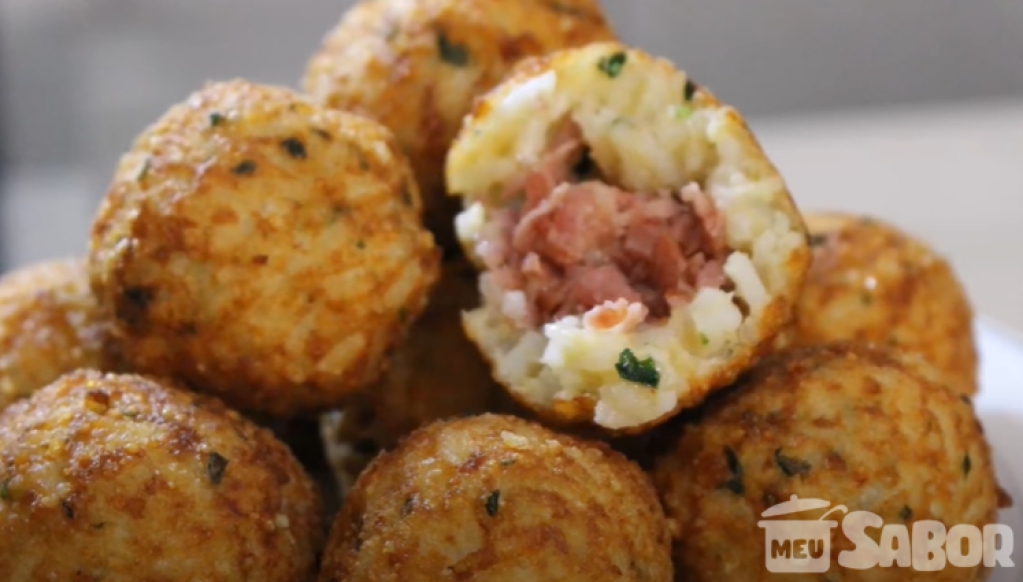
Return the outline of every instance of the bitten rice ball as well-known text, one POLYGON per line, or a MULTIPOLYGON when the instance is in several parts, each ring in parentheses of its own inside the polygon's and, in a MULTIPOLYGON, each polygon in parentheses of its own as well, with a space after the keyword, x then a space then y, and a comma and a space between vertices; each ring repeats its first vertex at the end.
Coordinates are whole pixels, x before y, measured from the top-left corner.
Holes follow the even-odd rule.
POLYGON ((797 309, 794 328, 789 339, 796 345, 809 345, 840 340, 852 340, 896 347, 917 352, 931 362, 958 391, 971 396, 977 392, 978 359, 973 332, 972 310, 964 288, 947 262, 923 243, 902 232, 894 226, 876 219, 836 213, 806 215, 814 257, 797 309))
MULTIPOLYGON (((843 519, 859 519, 853 512, 872 512, 888 524, 912 526, 921 520, 936 520, 948 527, 965 524, 981 527, 993 523, 1001 500, 988 445, 969 400, 948 388, 934 369, 916 354, 903 354, 855 344, 836 344, 806 348, 766 359, 731 390, 709 403, 698 420, 685 426, 673 452, 659 459, 653 474, 666 511, 673 524, 675 565, 679 579, 693 582, 807 580, 806 574, 785 576, 766 571, 765 532, 757 523, 780 518, 762 515, 769 508, 794 499, 826 501, 819 511, 792 513, 779 519, 816 520, 826 512, 823 506, 846 507, 828 516, 841 524, 832 531, 831 558, 846 550, 870 549, 845 537, 843 519)), ((919 580, 965 581, 982 579, 980 568, 948 568, 939 572, 921 572, 908 568, 846 569, 834 558, 828 579, 845 581, 905 582, 919 580)), ((881 529, 870 529, 865 532, 877 543, 881 529)))
POLYGON ((427 224, 449 248, 455 248, 452 223, 458 202, 445 196, 443 172, 446 153, 475 97, 498 83, 519 59, 614 37, 596 0, 370 0, 357 4, 325 38, 322 46, 309 62, 303 82, 305 90, 326 105, 367 115, 380 121, 394 131, 403 150, 409 155, 423 193, 427 224))
POLYGON ((67 375, 0 414, 0 567, 7 582, 24 582, 40 580, 125 582, 218 581, 299 582, 315 575, 316 552, 322 539, 318 497, 313 484, 283 444, 213 398, 187 393, 170 384, 131 375, 111 375, 82 371, 67 375))
POLYGON ((196 388, 212 391, 237 408, 282 416, 337 408, 355 390, 378 379, 384 368, 386 352, 400 340, 424 307, 438 275, 440 253, 421 223, 419 194, 409 166, 386 128, 364 118, 318 107, 290 90, 237 80, 209 85, 169 111, 141 135, 121 161, 92 228, 91 283, 103 306, 116 314, 115 336, 135 371, 183 379, 196 388))
POLYGON ((672 577, 668 529, 650 481, 637 467, 607 447, 561 435, 516 417, 487 415, 435 424, 415 432, 396 449, 379 457, 359 479, 335 523, 325 554, 319 582, 422 582, 448 579, 487 582, 671 581, 672 577))
POLYGON ((462 196, 465 208, 457 217, 456 228, 467 253, 481 268, 482 307, 465 314, 465 329, 493 366, 494 375, 518 401, 550 421, 595 425, 616 433, 639 434, 702 402, 712 392, 726 386, 772 348, 779 332, 788 326, 810 259, 805 228, 785 183, 738 113, 667 61, 618 43, 599 43, 530 60, 477 103, 447 157, 447 183, 452 193, 462 196))
POLYGON ((391 358, 388 371, 382 380, 356 396, 344 410, 325 414, 320 423, 328 458, 342 491, 349 489, 358 475, 380 451, 392 448, 400 439, 418 428, 438 420, 491 412, 509 412, 512 406, 503 390, 491 378, 489 367, 465 335, 460 322, 461 311, 478 305, 475 270, 463 259, 457 258, 444 263, 440 280, 423 315, 414 326, 407 341, 397 348, 391 358))
POLYGON ((5 274, 0 280, 0 410, 17 400, 26 397, 66 373, 81 368, 106 369, 114 365, 114 358, 104 355, 103 340, 108 325, 91 293, 85 261, 80 258, 39 263, 5 274))

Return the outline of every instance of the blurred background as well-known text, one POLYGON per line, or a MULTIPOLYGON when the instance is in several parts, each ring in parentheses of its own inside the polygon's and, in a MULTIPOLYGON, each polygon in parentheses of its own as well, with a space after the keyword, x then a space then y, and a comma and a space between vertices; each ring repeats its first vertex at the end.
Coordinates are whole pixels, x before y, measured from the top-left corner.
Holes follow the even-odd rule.
MULTIPOLYGON (((882 216, 925 238, 953 260, 980 311, 1023 330, 1023 267, 1017 257, 1023 242, 1023 0, 860 0, 852 3, 811 0, 603 0, 623 39, 668 57, 745 114, 805 208, 843 208, 882 216)), ((43 258, 83 252, 89 222, 117 157, 145 125, 207 80, 238 76, 295 86, 309 54, 351 1, 335 0, 0 0, 0 265, 10 268, 43 258)))

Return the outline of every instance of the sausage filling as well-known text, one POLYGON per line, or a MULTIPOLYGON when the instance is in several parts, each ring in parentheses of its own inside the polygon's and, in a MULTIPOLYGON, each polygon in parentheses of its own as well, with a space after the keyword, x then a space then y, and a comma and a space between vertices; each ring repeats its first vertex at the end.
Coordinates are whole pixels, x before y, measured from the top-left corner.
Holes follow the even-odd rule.
POLYGON ((722 267, 728 255, 723 220, 712 199, 694 182, 676 191, 649 193, 628 192, 605 182, 589 156, 579 128, 571 123, 563 125, 539 165, 506 191, 507 205, 492 215, 475 248, 488 269, 481 286, 488 299, 502 305, 502 311, 520 327, 527 330, 568 315, 581 315, 602 304, 622 300, 645 305, 649 319, 667 318, 674 306, 687 304, 701 287, 721 288, 727 281, 722 267))

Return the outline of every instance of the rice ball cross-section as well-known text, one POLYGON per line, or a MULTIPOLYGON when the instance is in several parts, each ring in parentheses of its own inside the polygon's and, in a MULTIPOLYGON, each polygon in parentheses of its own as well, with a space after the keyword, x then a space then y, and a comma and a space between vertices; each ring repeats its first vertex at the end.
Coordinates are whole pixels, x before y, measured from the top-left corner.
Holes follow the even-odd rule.
POLYGON ((640 469, 607 447, 558 434, 516 417, 488 415, 433 424, 413 433, 396 449, 377 458, 358 480, 335 523, 324 556, 320 582, 423 582, 439 580, 470 580, 485 582, 671 581, 672 577, 668 529, 649 479, 640 469))
POLYGON ((142 134, 121 161, 93 225, 90 261, 92 285, 104 307, 116 315, 115 336, 135 371, 181 378, 196 388, 215 393, 237 408, 282 416, 330 409, 382 374, 386 352, 401 339, 423 308, 438 274, 440 254, 421 222, 421 204, 412 172, 389 131, 375 122, 351 114, 323 109, 290 90, 237 80, 210 84, 170 110, 142 134))
POLYGON ((978 361, 974 335, 972 309, 964 289, 948 262, 922 242, 881 220, 840 213, 815 213, 804 216, 812 239, 813 261, 797 306, 793 331, 786 336, 793 345, 809 345, 841 340, 853 340, 913 351, 923 356, 943 374, 957 391, 971 396, 977 392, 978 361))
POLYGON ((782 179, 738 114, 669 63, 616 43, 600 43, 528 61, 476 105, 447 159, 448 186, 465 201, 456 227, 467 252, 485 269, 480 282, 484 305, 464 318, 467 332, 493 364, 495 376, 520 401, 554 421, 588 422, 619 432, 640 432, 702 402, 708 393, 727 384, 765 352, 789 319, 810 259, 804 226, 782 179))
POLYGON ((302 83, 307 93, 326 105, 367 115, 389 127, 410 158, 423 194, 426 222, 448 248, 458 248, 453 235, 453 220, 458 203, 446 197, 443 172, 447 152, 475 98, 498 83, 519 59, 573 46, 614 39, 597 0, 371 0, 358 3, 349 10, 310 60, 302 83))
POLYGON ((844 581, 909 582, 918 580, 969 581, 983 579, 984 569, 949 567, 936 573, 903 567, 859 569, 844 568, 837 559, 841 551, 857 551, 876 556, 868 544, 846 537, 845 526, 860 527, 878 544, 881 529, 867 529, 860 512, 874 513, 886 524, 905 526, 912 533, 914 523, 933 519, 948 528, 959 525, 983 526, 994 523, 1003 499, 995 477, 990 450, 969 399, 948 388, 937 371, 918 356, 852 343, 823 345, 787 352, 766 360, 738 382, 734 388, 710 401, 697 420, 684 426, 673 451, 658 459, 654 472, 656 486, 673 527, 675 565, 679 579, 694 582, 808 580, 808 574, 772 574, 765 568, 767 529, 759 524, 774 519, 809 521, 820 519, 828 508, 842 507, 827 517, 839 523, 830 535, 831 567, 827 579, 844 581), (779 518, 763 515, 769 508, 794 501, 796 511, 779 518), (799 500, 824 500, 824 505, 799 511, 799 500))
POLYGON ((42 262, 24 267, 0 277, 0 410, 17 400, 26 397, 64 374, 80 368, 106 369, 115 365, 116 358, 104 351, 104 340, 109 322, 101 316, 99 307, 90 290, 87 268, 83 259, 66 259, 42 262))
POLYGON ((284 445, 212 397, 192 394, 170 384, 131 375, 105 375, 91 370, 67 375, 0 413, 0 570, 6 582, 51 580, 93 582, 251 581, 256 582, 295 582, 315 577, 316 553, 323 538, 319 498, 314 485, 284 445))

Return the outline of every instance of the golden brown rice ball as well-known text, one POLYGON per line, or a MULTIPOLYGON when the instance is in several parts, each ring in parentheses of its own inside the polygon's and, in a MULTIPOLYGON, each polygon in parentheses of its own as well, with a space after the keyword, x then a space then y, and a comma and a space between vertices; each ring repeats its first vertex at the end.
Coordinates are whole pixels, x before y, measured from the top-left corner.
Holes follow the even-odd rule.
POLYGON ((614 38, 597 0, 370 0, 357 4, 325 38, 322 46, 309 62, 303 82, 306 91, 327 105, 364 114, 378 120, 394 131, 403 150, 409 155, 424 196, 427 223, 448 249, 456 248, 452 222, 459 203, 445 196, 443 169, 446 153, 475 97, 498 83, 520 58, 614 38))
POLYGON ((43 580, 106 582, 235 581, 298 582, 314 576, 316 552, 322 537, 318 497, 311 482, 284 445, 213 398, 187 393, 170 384, 135 376, 82 371, 69 374, 0 414, 0 572, 11 582, 43 580))
POLYGON ((376 380, 384 369, 385 355, 420 314, 439 272, 439 252, 420 220, 420 198, 410 169, 387 128, 361 117, 320 108, 290 90, 237 80, 209 85, 169 111, 141 135, 121 161, 92 229, 91 282, 103 306, 116 314, 116 335, 129 363, 140 372, 181 378, 195 387, 216 393, 237 408, 282 416, 335 408, 359 388, 376 380))
POLYGON ((438 423, 416 431, 396 449, 379 457, 359 479, 335 523, 325 554, 319 582, 416 582, 446 579, 485 582, 671 581, 672 577, 668 529, 649 479, 637 467, 607 447, 561 435, 515 417, 488 415, 438 423))
POLYGON ((804 289, 797 306, 793 340, 796 345, 810 345, 832 341, 852 340, 896 347, 917 352, 930 361, 959 392, 970 395, 977 392, 978 361, 973 333, 972 310, 963 287, 947 262, 924 244, 889 224, 875 219, 836 213, 806 215, 814 258, 804 289))
POLYGON ((360 394, 343 410, 323 415, 321 429, 328 457, 342 491, 346 491, 365 467, 381 450, 390 449, 402 438, 416 429, 438 420, 492 412, 509 412, 512 406, 508 397, 492 378, 489 367, 465 335, 460 322, 460 312, 478 305, 476 274, 472 266, 461 257, 444 262, 440 281, 433 293, 428 308, 414 326, 407 341, 397 348, 390 361, 389 370, 382 380, 360 394))
MULTIPOLYGON (((922 520, 937 520, 949 527, 961 524, 981 526, 994 522, 1000 499, 989 448, 969 400, 946 388, 935 370, 917 356, 851 344, 836 344, 793 351, 765 360, 730 391, 708 404, 699 420, 684 427, 673 452, 658 460, 654 475, 666 511, 673 524, 675 565, 680 580, 696 582, 730 580, 747 582, 805 580, 809 578, 768 573, 765 564, 765 530, 757 525, 765 510, 793 498, 823 500, 851 511, 875 512, 887 524, 911 525, 922 520)), ((907 568, 845 569, 835 560, 828 575, 830 580, 893 582, 921 580, 974 581, 982 572, 978 569, 949 568, 941 572, 920 572, 907 568)), ((832 537, 832 556, 855 547, 838 528, 832 537)), ((817 520, 823 511, 790 514, 785 520, 817 520)), ((829 516, 841 522, 845 514, 838 512, 829 516)), ((880 530, 868 530, 876 543, 880 530)))
POLYGON ((89 288, 88 273, 83 259, 69 259, 43 262, 10 272, 0 278, 0 410, 55 380, 63 374, 81 368, 105 369, 113 365, 113 360, 104 355, 103 340, 107 325, 89 288))
POLYGON ((447 157, 447 186, 462 197, 465 208, 457 217, 456 229, 467 254, 484 269, 479 281, 483 304, 465 315, 466 332, 492 364, 494 375, 516 400, 550 422, 593 425, 617 434, 640 434, 703 402, 712 393, 729 385, 774 345, 778 334, 788 326, 810 261, 805 226, 784 180, 738 112, 666 60, 620 43, 598 43, 530 60, 477 103, 447 157))

